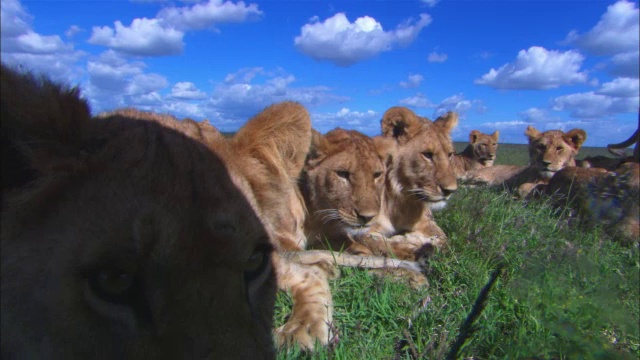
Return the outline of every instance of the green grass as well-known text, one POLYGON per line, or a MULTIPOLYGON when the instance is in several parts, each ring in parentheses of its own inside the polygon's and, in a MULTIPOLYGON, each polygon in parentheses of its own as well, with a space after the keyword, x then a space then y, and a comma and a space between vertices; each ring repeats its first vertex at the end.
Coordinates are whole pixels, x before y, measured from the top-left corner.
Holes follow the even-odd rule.
MULTIPOLYGON (((528 165, 528 145, 524 144, 504 144, 500 143, 497 152, 497 158, 494 164, 528 165)), ((600 155, 602 156, 613 157, 613 155, 608 152, 606 148, 600 147, 581 147, 577 159, 582 159, 588 156, 596 156, 600 155)), ((463 142, 454 142, 455 151, 458 152, 462 151, 469 143, 463 142)))
MULTIPOLYGON (((413 289, 400 282, 375 276, 364 270, 342 269, 342 277, 331 282, 335 302, 334 326, 338 329, 340 342, 332 348, 324 348, 310 354, 301 353, 298 349, 280 350, 278 359, 412 359, 418 357, 428 359, 445 358, 473 304, 492 273, 501 263, 504 267, 489 295, 484 310, 478 318, 473 332, 460 351, 460 358, 471 359, 636 359, 640 357, 639 251, 637 246, 622 246, 598 228, 580 229, 570 219, 541 202, 526 204, 491 189, 460 189, 445 210, 436 214, 437 222, 449 236, 449 245, 431 257, 426 271, 431 286, 420 289, 413 289)), ((282 325, 291 308, 288 294, 279 293, 276 312, 276 326, 282 325)))

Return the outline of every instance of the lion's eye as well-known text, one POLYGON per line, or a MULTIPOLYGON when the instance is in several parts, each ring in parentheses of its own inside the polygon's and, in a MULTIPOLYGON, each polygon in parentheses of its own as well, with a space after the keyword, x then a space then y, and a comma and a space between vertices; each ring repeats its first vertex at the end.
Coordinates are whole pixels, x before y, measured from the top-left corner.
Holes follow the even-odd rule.
POLYGON ((378 179, 382 174, 382 172, 375 172, 373 175, 374 179, 378 179))
POLYGON ((89 278, 89 285, 94 294, 104 301, 116 304, 127 304, 131 303, 134 295, 134 289, 135 285, 134 276, 129 273, 114 269, 101 269, 91 274, 89 278))
POLYGON ((487 147, 487 144, 481 144, 482 147, 485 148, 487 147))
POLYGON ((348 180, 350 176, 350 173, 347 171, 336 171, 336 174, 340 177, 344 179, 348 180))
POLYGON ((546 148, 545 145, 539 144, 536 148, 537 150, 542 152, 545 151, 546 148))
POLYGON ((432 160, 433 156, 433 153, 429 151, 425 152, 423 152, 422 155, 427 159, 432 160))
POLYGON ((565 149, 562 147, 558 146, 557 148, 556 146, 556 150, 557 152, 561 152, 565 149))
POLYGON ((254 251, 247 260, 245 264, 244 276, 247 283, 257 279, 260 275, 264 273, 266 269, 270 262, 270 258, 273 248, 270 244, 260 244, 254 251))
POLYGON ((453 151, 452 153, 451 151, 448 155, 449 158, 452 158, 454 155, 453 151))

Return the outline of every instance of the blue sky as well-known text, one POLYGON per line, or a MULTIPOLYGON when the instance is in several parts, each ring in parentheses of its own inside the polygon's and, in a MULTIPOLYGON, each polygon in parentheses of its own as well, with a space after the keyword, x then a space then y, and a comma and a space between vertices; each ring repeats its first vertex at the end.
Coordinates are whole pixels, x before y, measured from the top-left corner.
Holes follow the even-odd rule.
POLYGON ((129 106, 201 120, 206 118, 222 131, 233 131, 270 103, 286 100, 299 101, 309 109, 314 127, 323 133, 336 127, 355 129, 370 135, 379 135, 379 120, 386 109, 398 105, 408 106, 421 115, 433 118, 450 109, 461 113, 460 124, 453 132, 454 141, 466 141, 471 130, 476 129, 489 133, 500 129, 502 143, 525 143, 524 129, 530 124, 541 130, 582 128, 589 134, 585 146, 601 146, 626 139, 638 125, 639 93, 639 3, 630 1, 409 0, 395 1, 306 1, 286 0, 248 1, 201 0, 169 1, 143 0, 45 0, 1 0, 1 59, 5 63, 51 76, 80 87, 95 113, 120 107, 129 106))

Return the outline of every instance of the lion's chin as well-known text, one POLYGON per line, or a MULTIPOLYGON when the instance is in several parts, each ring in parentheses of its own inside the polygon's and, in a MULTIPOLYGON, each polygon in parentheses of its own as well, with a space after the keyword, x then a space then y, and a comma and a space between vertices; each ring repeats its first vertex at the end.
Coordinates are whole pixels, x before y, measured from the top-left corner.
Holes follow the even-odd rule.
POLYGON ((447 201, 445 200, 441 200, 439 201, 431 201, 427 202, 428 205, 430 209, 434 211, 438 211, 443 209, 446 207, 447 201))
POLYGON ((363 226, 346 226, 345 229, 348 234, 348 235, 356 237, 358 236, 362 236, 367 234, 371 228, 371 226, 367 225, 363 226))
POLYGON ((557 171, 543 170, 545 171, 540 171, 540 173, 541 177, 547 180, 551 179, 556 172, 557 171))

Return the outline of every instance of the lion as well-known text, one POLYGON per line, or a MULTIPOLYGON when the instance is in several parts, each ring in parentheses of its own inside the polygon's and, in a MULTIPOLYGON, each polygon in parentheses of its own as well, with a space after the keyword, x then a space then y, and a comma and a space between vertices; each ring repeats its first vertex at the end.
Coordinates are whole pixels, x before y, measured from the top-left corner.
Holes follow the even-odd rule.
POLYGON ((457 179, 465 179, 467 172, 478 169, 493 166, 496 157, 499 135, 499 131, 494 131, 491 135, 485 134, 477 130, 472 130, 469 135, 469 145, 461 152, 454 155, 452 163, 457 179))
POLYGON ((450 112, 433 121, 420 117, 406 107, 392 107, 386 111, 381 122, 383 140, 394 142, 394 146, 388 151, 389 163, 385 178, 385 189, 381 213, 370 233, 373 238, 381 237, 386 243, 407 247, 403 253, 394 248, 393 253, 400 258, 419 259, 425 246, 442 246, 447 238, 433 218, 432 211, 442 209, 451 195, 457 190, 457 180, 451 163, 454 153, 453 143, 450 136, 451 130, 458 124, 458 113, 450 112))
POLYGON ((346 130, 337 128, 323 135, 314 130, 311 149, 307 158, 300 185, 309 214, 306 219, 305 230, 311 247, 319 248, 328 247, 336 250, 347 249, 356 245, 353 238, 367 232, 380 211, 386 167, 384 150, 377 148, 372 138, 354 130, 346 130))
MULTIPOLYGON (((273 258, 273 232, 262 219, 256 195, 234 155, 210 124, 177 120, 168 115, 91 117, 88 104, 79 97, 79 91, 1 66, 1 110, 3 147, 1 243, 1 349, 3 358, 42 358, 65 359, 79 357, 136 359, 159 358, 217 358, 275 359, 272 332, 273 313, 277 286, 273 258)), ((275 121, 290 122, 299 114, 289 114, 287 105, 271 108, 275 121)), ((291 130, 291 135, 306 136, 299 127, 291 130)), ((286 152, 272 154, 289 163, 286 152)))
POLYGON ((524 198, 542 191, 544 187, 553 176, 557 172, 568 166, 576 166, 575 158, 579 150, 586 139, 587 135, 583 129, 573 129, 565 133, 560 130, 552 130, 541 132, 529 125, 524 133, 529 139, 529 166, 499 165, 473 171, 468 177, 470 184, 482 184, 505 187, 510 190, 515 190, 517 196, 524 198))
POLYGON ((567 167, 556 173, 550 180, 544 192, 551 197, 556 205, 563 208, 568 206, 577 212, 584 225, 603 225, 623 241, 637 243, 640 236, 640 214, 638 200, 640 193, 640 164, 629 162, 622 165, 614 171, 608 171, 602 168, 591 168, 567 167))

